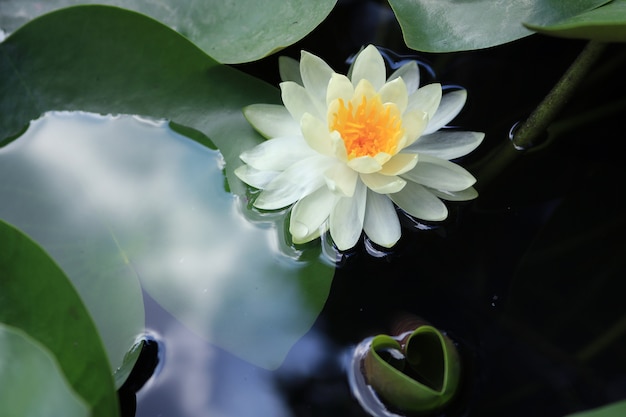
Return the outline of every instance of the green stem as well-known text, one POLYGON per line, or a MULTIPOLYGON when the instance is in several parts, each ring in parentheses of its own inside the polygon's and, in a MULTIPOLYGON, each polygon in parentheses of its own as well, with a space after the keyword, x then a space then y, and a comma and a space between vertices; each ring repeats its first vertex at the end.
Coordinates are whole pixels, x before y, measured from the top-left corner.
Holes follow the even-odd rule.
POLYGON ((564 106, 573 94, 579 84, 604 50, 607 44, 595 41, 590 41, 553 88, 524 123, 519 128, 515 133, 512 140, 514 146, 518 149, 526 149, 531 147, 539 136, 543 134, 550 123, 564 106))
POLYGON ((591 67, 605 49, 606 44, 595 41, 589 41, 576 59, 553 88, 524 123, 520 125, 510 142, 504 142, 490 153, 478 171, 477 176, 480 180, 481 187, 485 187, 492 181, 509 165, 525 150, 531 148, 538 137, 542 135, 558 113, 571 97, 578 86, 591 67))

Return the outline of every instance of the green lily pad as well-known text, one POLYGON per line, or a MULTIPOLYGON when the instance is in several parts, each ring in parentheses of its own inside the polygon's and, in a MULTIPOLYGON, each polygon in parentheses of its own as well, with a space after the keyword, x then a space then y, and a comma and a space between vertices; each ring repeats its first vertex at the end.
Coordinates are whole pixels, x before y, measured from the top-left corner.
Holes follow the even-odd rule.
POLYGON ((623 417, 626 413, 626 399, 625 401, 621 401, 591 410, 576 413, 568 415, 567 417, 623 417))
POLYGON ((539 25, 527 24, 526 26, 531 30, 548 35, 569 38, 578 38, 594 40, 606 42, 626 42, 626 0, 614 0, 609 3, 597 8, 548 25, 539 25))
MULTIPOLYGON (((0 322, 23 331, 39 345, 43 345, 54 357, 62 373, 75 392, 83 398, 91 408, 94 416, 118 416, 117 399, 113 384, 113 380, 105 352, 93 322, 72 285, 59 268, 41 248, 15 228, 0 220, 0 239, 2 246, 0 253, 0 322)), ((24 349, 24 356, 11 356, 8 364, 0 365, 0 378, 10 378, 11 373, 23 371, 22 377, 34 378, 52 367, 48 355, 41 356, 41 349, 11 333, 3 340, 0 355, 7 355, 5 349, 13 349, 21 345, 24 349), (32 359, 33 369, 28 365, 32 359), (18 365, 14 360, 23 361, 18 365), (27 373, 31 368, 33 373, 27 373)), ((35 404, 44 401, 50 394, 44 391, 33 391, 29 388, 15 397, 16 405, 24 395, 33 395, 29 400, 35 404)), ((8 387, 17 390, 17 386, 3 382, 0 397, 8 394, 8 387)), ((68 394, 61 394, 66 398, 73 411, 80 411, 74 400, 67 398, 68 394)), ((53 379, 43 378, 42 383, 53 383, 53 379)), ((65 415, 59 410, 49 408, 57 415, 65 415)), ((6 401, 0 401, 0 409, 6 405, 6 401)), ((28 382, 20 380, 20 385, 28 382)), ((8 402, 12 404, 12 394, 8 402)), ((4 363, 0 356, 0 364, 4 363)))
POLYGON ((89 4, 102 4, 129 9, 149 16, 169 26, 188 38, 208 54, 223 63, 237 63, 254 61, 296 42, 309 33, 326 18, 335 5, 336 0, 243 0, 233 1, 211 0, 200 1, 162 0, 157 1, 147 0, 48 0, 44 2, 36 0, 1 0, 2 12, 0 16, 0 28, 10 32, 14 31, 31 19, 64 7, 89 4))
POLYGON ((365 358, 365 372, 367 381, 381 397, 391 405, 401 410, 421 414, 437 411, 450 402, 456 394, 460 379, 460 360, 455 345, 435 328, 429 325, 421 325, 402 340, 385 335, 379 335, 373 338, 368 352, 365 358))
MULTIPOLYGON (((293 344, 311 327, 327 297, 333 270, 315 258, 305 262, 296 254, 277 251, 277 225, 266 219, 249 219, 243 216, 240 200, 224 188, 223 155, 169 130, 165 122, 142 121, 130 116, 105 117, 82 113, 52 113, 32 123, 24 135, 0 152, 0 199, 11 203, 0 208, 0 217, 8 219, 42 241, 50 242, 51 250, 58 246, 69 246, 72 251, 54 253, 62 265, 73 259, 76 251, 106 251, 99 241, 109 241, 122 256, 93 259, 91 270, 102 271, 102 279, 113 279, 113 275, 130 265, 140 278, 142 287, 160 304, 191 329, 228 351, 260 366, 271 368, 278 367, 293 344), (68 244, 64 230, 73 230, 81 248, 68 244)), ((95 281, 91 288, 105 287, 108 283, 95 281)), ((98 289, 88 301, 95 304, 93 297, 102 294, 98 289)), ((115 299, 103 299, 100 303, 111 304, 115 299)))
POLYGON ((62 415, 66 417, 88 417, 90 413, 88 405, 74 392, 64 377, 62 372, 51 353, 42 345, 35 340, 19 330, 0 323, 0 384, 3 388, 0 392, 0 414, 5 417, 21 417, 28 416, 51 417, 62 415))
POLYGON ((464 1, 452 0, 389 0, 402 29, 406 44, 413 49, 428 52, 450 52, 485 48, 509 42, 533 34, 521 24, 526 21, 539 26, 549 25, 590 10, 609 2, 611 0, 585 0, 573 1, 551 0, 533 0, 529 1, 507 0, 496 2, 492 0, 468 0, 464 1))

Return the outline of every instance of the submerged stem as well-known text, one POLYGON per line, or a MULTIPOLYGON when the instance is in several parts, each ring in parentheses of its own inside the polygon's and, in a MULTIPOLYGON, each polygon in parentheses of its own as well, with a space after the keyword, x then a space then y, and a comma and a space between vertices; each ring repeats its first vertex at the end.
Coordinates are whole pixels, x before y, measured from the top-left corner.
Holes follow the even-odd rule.
POLYGON ((607 44, 591 40, 586 46, 553 88, 524 123, 520 127, 514 135, 512 139, 513 145, 518 149, 526 149, 532 146, 537 137, 541 135, 546 129, 549 124, 563 107, 572 95, 576 88, 590 68, 605 49, 607 44))

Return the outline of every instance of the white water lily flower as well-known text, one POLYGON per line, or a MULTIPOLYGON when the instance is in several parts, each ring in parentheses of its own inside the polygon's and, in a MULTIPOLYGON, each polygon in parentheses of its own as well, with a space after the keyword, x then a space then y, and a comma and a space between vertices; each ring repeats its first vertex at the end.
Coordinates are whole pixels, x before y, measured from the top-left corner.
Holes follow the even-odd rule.
POLYGON ((473 199, 478 195, 472 186, 476 180, 469 172, 449 160, 465 155, 477 147, 484 137, 484 133, 439 130, 459 113, 466 101, 466 90, 458 90, 442 95, 441 84, 430 84, 419 88, 419 71, 415 62, 410 62, 397 69, 387 80, 384 60, 376 48, 370 44, 355 58, 350 77, 335 73, 321 58, 303 51, 299 67, 295 60, 285 59, 280 60, 282 98, 284 105, 255 104, 245 108, 243 113, 257 131, 269 139, 239 156, 245 164, 234 171, 243 182, 262 190, 254 204, 257 208, 268 210, 281 209, 293 204, 289 229, 295 243, 306 243, 329 231, 339 250, 349 249, 357 243, 363 230, 374 243, 384 247, 392 247, 402 235, 394 203, 407 213, 422 220, 441 221, 447 217, 448 211, 441 199, 458 201, 473 199))

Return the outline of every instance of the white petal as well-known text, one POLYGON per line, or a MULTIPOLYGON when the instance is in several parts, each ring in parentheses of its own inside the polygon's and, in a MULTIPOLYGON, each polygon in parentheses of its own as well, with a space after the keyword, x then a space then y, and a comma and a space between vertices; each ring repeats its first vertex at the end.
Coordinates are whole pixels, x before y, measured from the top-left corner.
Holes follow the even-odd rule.
POLYGON ((354 93, 354 87, 349 79, 345 76, 341 74, 334 73, 330 79, 327 91, 326 102, 328 107, 335 100, 341 98, 346 103, 353 97, 354 93))
POLYGON ((412 94, 418 89, 419 85, 420 76, 418 67, 416 61, 410 61, 402 66, 392 73, 388 80, 389 81, 393 80, 397 78, 402 78, 406 86, 408 94, 412 94))
POLYGON ((472 186, 464 190, 452 192, 453 191, 448 191, 432 189, 429 189, 433 194, 442 199, 452 201, 465 201, 474 199, 478 197, 478 193, 472 186))
MULTIPOLYGON (((345 144, 338 131, 331 131, 330 135, 332 142, 332 152, 334 156, 338 159, 342 161, 347 162, 347 153, 346 149, 345 144)), ((330 103, 328 110, 328 117, 332 117, 332 115, 338 111, 339 105, 339 101, 335 100, 330 103)))
POLYGON ((328 190, 346 197, 353 197, 358 178, 358 174, 344 163, 340 162, 328 168, 324 175, 328 190))
POLYGON ((418 161, 418 155, 415 153, 398 153, 391 158, 388 162, 384 164, 382 168, 379 172, 380 174, 389 175, 399 175, 404 173, 414 168, 418 161))
POLYGON ((400 113, 404 113, 406 109, 408 102, 408 95, 406 86, 402 78, 398 78, 394 80, 385 84, 379 91, 380 96, 383 103, 395 103, 400 111, 400 113))
POLYGON ((300 127, 297 121, 291 115, 285 107, 281 105, 263 104, 254 104, 243 108, 244 115, 250 124, 260 133, 267 138, 296 135, 300 133, 300 127))
POLYGON ((467 91, 463 89, 450 92, 442 96, 441 101, 434 115, 430 120, 424 134, 432 133, 438 130, 442 127, 446 125, 457 116, 462 109, 466 101, 467 95, 467 91))
POLYGON ((450 191, 461 191, 473 185, 477 181, 469 172, 460 166, 452 162, 424 154, 419 156, 419 161, 413 169, 403 174, 402 177, 411 181, 436 189, 450 191))
POLYGON ((415 142, 422 134, 428 124, 428 114, 420 109, 415 109, 404 113, 402 121, 405 135, 399 144, 400 151, 401 150, 415 142))
POLYGON ((366 202, 366 188, 363 184, 358 183, 353 197, 345 197, 339 198, 329 217, 329 226, 332 239, 340 250, 346 250, 352 248, 358 241, 362 232, 366 202))
POLYGON ((331 164, 335 162, 333 159, 321 156, 314 156, 301 161, 294 164, 273 179, 263 190, 254 203, 255 206, 262 209, 271 210, 283 208, 291 204, 316 190, 320 187, 324 185, 325 181, 323 173, 328 169, 331 164))
POLYGON ((437 83, 433 83, 420 88, 416 92, 409 96, 407 110, 407 112, 413 110, 422 110, 428 114, 429 119, 432 119, 438 108, 442 97, 441 85, 437 83))
POLYGON ((377 91, 373 85, 370 81, 366 79, 362 79, 355 87, 355 91, 353 97, 351 101, 355 109, 361 104, 363 96, 369 99, 377 95, 377 91))
POLYGON ((278 60, 279 66, 279 71, 280 77, 282 81, 291 81, 295 82, 300 85, 303 85, 303 83, 300 72, 300 66, 298 61, 290 57, 284 56, 280 56, 278 60))
POLYGON ((237 177, 245 183, 253 187, 258 189, 262 189, 266 187, 270 182, 281 173, 277 171, 258 170, 254 168, 247 165, 243 165, 234 170, 234 172, 237 177))
POLYGON ((305 113, 302 118, 301 125, 302 134, 309 147, 318 152, 325 155, 334 156, 333 140, 329 131, 326 123, 308 113, 305 113))
POLYGON ((321 119, 327 115, 319 113, 318 107, 305 88, 294 82, 288 81, 280 84, 282 100, 285 106, 294 119, 299 123, 304 113, 310 113, 321 119))
POLYGON ((319 236, 324 229, 323 225, 327 220, 336 200, 336 196, 325 187, 322 187, 297 202, 292 209, 291 213, 289 229, 295 244, 308 242, 319 236))
POLYGON ((263 170, 267 170, 282 171, 300 160, 317 155, 307 144, 302 136, 296 136, 294 137, 280 137, 267 140, 251 149, 245 151, 240 155, 240 159, 256 169, 263 170))
POLYGON ((404 150, 408 152, 416 152, 422 154, 426 154, 448 160, 461 157, 471 152, 478 147, 484 138, 484 133, 463 131, 447 131, 444 129, 421 137, 409 147, 404 150))
POLYGON ((412 182, 407 182, 406 186, 398 193, 388 195, 393 202, 409 214, 422 220, 435 221, 440 221, 448 217, 448 212, 444 203, 432 193, 422 186, 412 182))
POLYGON ((292 241, 297 244, 301 244, 306 243, 318 238, 328 230, 328 225, 329 223, 327 219, 325 222, 320 225, 317 229, 313 229, 310 234, 299 239, 294 239, 292 235, 292 241))
POLYGON ((360 173, 371 173, 380 171, 382 168, 384 163, 379 162, 376 158, 369 156, 364 156, 358 157, 352 159, 347 162, 347 165, 351 168, 360 173))
POLYGON ((355 61, 353 66, 351 79, 354 86, 356 87, 361 80, 364 79, 368 80, 377 92, 385 83, 386 77, 386 70, 384 61, 381 55, 375 46, 370 45, 360 52, 355 61))
POLYGON ((398 217, 393 204, 388 197, 368 190, 363 229, 371 241, 379 245, 388 248, 393 247, 401 237, 401 229, 398 217))
POLYGON ((340 135, 338 131, 334 131, 329 135, 331 135, 333 154, 335 158, 343 162, 347 162, 347 151, 343 140, 340 135))
POLYGON ((325 103, 327 91, 331 77, 334 72, 328 64, 320 58, 305 51, 301 51, 300 72, 302 77, 303 85, 315 100, 325 103))
POLYGON ((406 185, 406 181, 397 176, 382 175, 377 173, 371 174, 360 174, 360 177, 364 184, 371 190, 377 193, 382 194, 397 193, 406 185))

